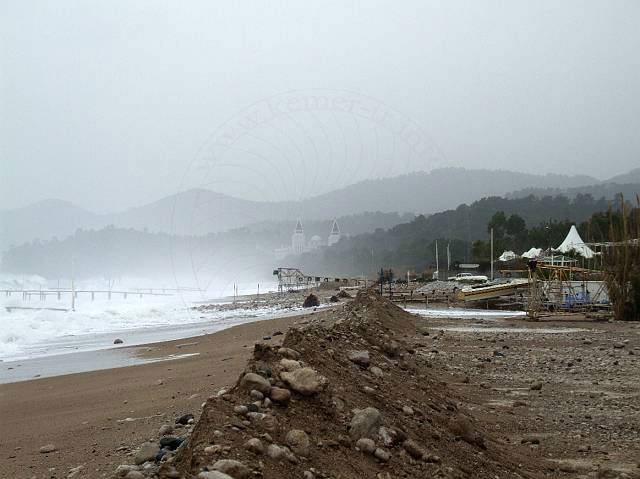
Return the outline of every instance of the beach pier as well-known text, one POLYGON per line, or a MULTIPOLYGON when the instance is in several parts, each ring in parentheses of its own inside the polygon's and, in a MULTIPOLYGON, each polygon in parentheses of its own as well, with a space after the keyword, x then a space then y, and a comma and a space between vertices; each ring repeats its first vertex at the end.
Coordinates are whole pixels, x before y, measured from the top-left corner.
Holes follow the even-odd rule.
POLYGON ((61 289, 6 289, 0 290, 0 294, 4 293, 4 297, 11 297, 15 294, 21 294, 22 300, 28 302, 32 300, 35 295, 41 303, 46 301, 48 297, 55 297, 57 301, 61 301, 72 296, 77 299, 81 295, 85 295, 90 297, 91 301, 95 301, 97 297, 104 297, 111 301, 113 294, 122 295, 122 299, 128 299, 128 295, 134 295, 141 299, 145 297, 173 296, 181 289, 162 289, 161 292, 157 289, 115 290, 89 289, 83 290, 61 289))

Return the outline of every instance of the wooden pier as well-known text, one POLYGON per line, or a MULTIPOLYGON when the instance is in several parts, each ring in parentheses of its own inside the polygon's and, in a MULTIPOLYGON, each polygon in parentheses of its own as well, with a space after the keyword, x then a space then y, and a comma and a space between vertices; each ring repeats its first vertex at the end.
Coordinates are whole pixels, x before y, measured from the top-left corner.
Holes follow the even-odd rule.
POLYGON ((46 301, 48 297, 53 297, 60 301, 65 297, 70 297, 73 293, 77 299, 80 295, 89 296, 92 301, 98 296, 111 300, 114 295, 126 299, 130 296, 142 298, 146 296, 171 296, 183 291, 202 291, 194 288, 138 288, 130 290, 84 289, 56 289, 0 289, 0 294, 4 294, 7 298, 16 295, 20 295, 23 301, 28 301, 35 299, 42 301, 46 301))

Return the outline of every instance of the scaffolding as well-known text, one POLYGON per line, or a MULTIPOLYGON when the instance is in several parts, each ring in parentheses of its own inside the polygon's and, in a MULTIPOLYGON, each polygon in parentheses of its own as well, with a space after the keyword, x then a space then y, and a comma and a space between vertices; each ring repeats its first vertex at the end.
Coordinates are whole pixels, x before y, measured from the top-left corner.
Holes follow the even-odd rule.
POLYGON ((367 286, 367 279, 365 276, 353 278, 341 277, 332 277, 312 275, 305 275, 301 270, 297 268, 280 267, 273 270, 273 276, 277 276, 278 280, 278 292, 289 292, 316 287, 320 287, 321 284, 330 284, 341 289, 359 289, 367 286))
POLYGON ((602 271, 569 265, 565 266, 550 264, 539 264, 533 262, 528 271, 529 290, 526 307, 527 314, 530 319, 536 320, 543 316, 581 313, 610 310, 610 304, 605 284, 602 277, 602 271))
POLYGON ((308 278, 297 268, 290 268, 280 267, 273 271, 273 275, 278 277, 278 292, 282 293, 283 292, 296 291, 308 285, 306 283, 308 278))

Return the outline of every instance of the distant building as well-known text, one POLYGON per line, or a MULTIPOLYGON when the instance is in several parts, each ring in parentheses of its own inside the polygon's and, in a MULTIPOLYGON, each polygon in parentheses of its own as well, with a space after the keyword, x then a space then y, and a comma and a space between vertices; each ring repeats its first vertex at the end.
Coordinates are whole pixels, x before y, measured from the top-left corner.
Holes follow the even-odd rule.
POLYGON ((334 219, 333 222, 330 234, 328 238, 328 243, 327 241, 328 246, 331 246, 338 242, 341 238, 341 233, 336 219, 334 219))
POLYGON ((308 247, 309 250, 318 250, 323 244, 322 238, 317 235, 313 235, 315 236, 312 236, 309 242, 308 247))
POLYGON ((291 239, 291 250, 292 254, 302 254, 305 250, 305 237, 301 221, 302 220, 298 219, 293 233, 291 239))
POLYGON ((295 227, 291 237, 291 241, 290 246, 283 246, 274 250, 275 255, 278 260, 283 259, 287 256, 292 255, 299 255, 308 252, 320 251, 324 247, 330 246, 338 242, 342 237, 337 220, 333 220, 331 230, 326 242, 319 235, 313 235, 307 243, 301 219, 297 219, 295 227))

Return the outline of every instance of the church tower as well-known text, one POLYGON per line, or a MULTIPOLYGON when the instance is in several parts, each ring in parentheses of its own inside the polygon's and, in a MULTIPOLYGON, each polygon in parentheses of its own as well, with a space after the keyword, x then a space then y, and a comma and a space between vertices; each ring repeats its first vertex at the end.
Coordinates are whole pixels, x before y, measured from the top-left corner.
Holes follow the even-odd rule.
POLYGON ((305 242, 305 238, 303 229, 302 224, 300 219, 298 219, 293 233, 291 239, 291 250, 293 254, 301 254, 304 252, 305 242))
POLYGON ((336 219, 334 219, 333 222, 330 234, 328 238, 328 246, 331 246, 339 241, 341 238, 340 228, 339 227, 336 219))

